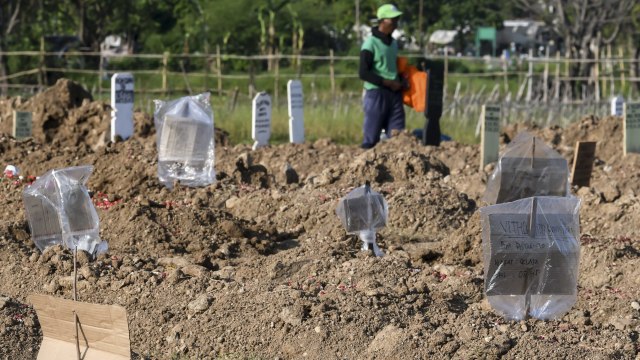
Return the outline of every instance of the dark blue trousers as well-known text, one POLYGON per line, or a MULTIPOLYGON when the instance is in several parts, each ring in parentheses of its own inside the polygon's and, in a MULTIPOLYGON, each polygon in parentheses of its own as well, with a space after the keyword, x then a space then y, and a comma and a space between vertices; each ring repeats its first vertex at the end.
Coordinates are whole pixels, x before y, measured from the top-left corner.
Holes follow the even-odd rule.
POLYGON ((388 137, 391 136, 391 130, 403 130, 405 127, 405 115, 401 92, 394 92, 386 88, 377 88, 379 89, 366 90, 363 102, 364 116, 362 148, 371 148, 377 144, 380 140, 381 131, 384 129, 388 137))

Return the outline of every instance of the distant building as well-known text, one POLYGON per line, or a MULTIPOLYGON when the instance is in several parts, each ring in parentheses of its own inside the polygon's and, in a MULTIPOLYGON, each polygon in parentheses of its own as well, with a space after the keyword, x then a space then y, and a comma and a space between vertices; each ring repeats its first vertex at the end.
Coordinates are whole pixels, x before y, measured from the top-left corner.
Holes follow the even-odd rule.
POLYGON ((100 51, 102 56, 105 57, 121 55, 127 55, 133 52, 131 44, 118 35, 108 35, 100 45, 100 51))
POLYGON ((497 52, 501 53, 505 50, 515 54, 524 54, 528 53, 530 49, 534 51, 534 56, 544 56, 546 47, 549 47, 550 53, 553 54, 558 50, 560 39, 554 36, 551 30, 546 26, 544 22, 531 20, 505 20, 503 23, 503 28, 498 31, 496 40, 497 52))
POLYGON ((456 47, 454 43, 455 39, 458 34, 458 30, 436 30, 429 36, 428 45, 428 49, 429 53, 442 54, 446 52, 451 55, 456 54, 456 47))

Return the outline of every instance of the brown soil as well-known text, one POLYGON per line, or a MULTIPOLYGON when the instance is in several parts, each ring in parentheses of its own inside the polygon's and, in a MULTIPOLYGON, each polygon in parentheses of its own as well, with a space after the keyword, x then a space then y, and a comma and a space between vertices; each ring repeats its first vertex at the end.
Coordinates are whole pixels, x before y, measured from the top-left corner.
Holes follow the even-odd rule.
MULTIPOLYGON (((577 304, 562 320, 507 322, 491 310, 484 295, 478 210, 488 173, 479 170, 479 147, 447 142, 438 148, 424 147, 405 133, 368 151, 323 140, 302 145, 283 144, 252 151, 245 145, 230 145, 224 132, 216 131, 216 167, 219 182, 204 188, 177 187, 169 192, 156 178, 157 157, 153 121, 148 114, 136 113, 136 136, 124 142, 108 142, 109 105, 95 101, 78 85, 63 79, 51 89, 26 101, 16 98, 0 100, 0 165, 18 165, 25 180, 0 179, 0 315, 0 357, 6 359, 33 359, 43 338, 34 310, 25 300, 30 293, 43 293, 71 299, 71 252, 56 247, 40 253, 31 241, 21 195, 30 175, 35 177, 53 168, 90 164, 96 168, 88 184, 101 219, 101 237, 109 243, 109 253, 92 260, 80 258, 79 299, 87 302, 122 305, 127 309, 133 358, 308 358, 312 359, 355 358, 557 358, 580 359, 638 358, 640 350, 640 240, 639 155, 622 156, 621 118, 587 118, 566 128, 529 129, 571 161, 576 140, 599 140, 592 186, 573 190, 582 199, 581 218, 582 246, 577 304), (346 234, 334 212, 339 199, 368 180, 389 201, 389 226, 378 233, 378 243, 387 255, 380 259, 360 250, 357 238, 346 234), (34 111, 34 138, 18 141, 9 136, 13 109, 34 111)), ((504 140, 511 138, 526 125, 505 128, 504 140)))

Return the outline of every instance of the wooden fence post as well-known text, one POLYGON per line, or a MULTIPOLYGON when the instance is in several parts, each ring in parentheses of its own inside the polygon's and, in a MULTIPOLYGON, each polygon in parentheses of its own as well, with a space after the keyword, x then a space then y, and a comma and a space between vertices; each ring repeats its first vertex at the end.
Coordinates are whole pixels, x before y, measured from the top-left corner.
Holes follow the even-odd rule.
POLYGON ((278 108, 279 102, 279 72, 280 58, 280 54, 279 50, 275 50, 275 55, 274 62, 275 60, 274 69, 274 104, 275 104, 274 108, 278 108))
POLYGON ((330 49, 330 79, 332 96, 334 101, 335 101, 336 95, 335 72, 334 65, 334 53, 333 49, 330 49))
POLYGON ((45 45, 44 36, 41 36, 40 41, 40 48, 39 63, 38 84, 39 90, 37 91, 42 91, 44 87, 46 81, 46 77, 45 50, 45 45))
POLYGON ((446 100, 447 89, 448 71, 448 46, 445 46, 444 50, 444 65, 443 84, 443 88, 442 92, 443 96, 443 102, 447 101, 446 100))
POLYGON ((254 68, 254 64, 253 57, 249 57, 249 83, 248 87, 249 97, 251 99, 253 99, 255 92, 256 92, 254 68))
POLYGON ((101 53, 100 55, 98 77, 98 94, 101 94, 102 92, 102 81, 104 74, 103 68, 104 66, 104 59, 101 53))
POLYGON ((218 96, 222 96, 222 72, 221 68, 222 66, 221 57, 220 46, 216 44, 216 57, 217 77, 217 86, 218 96))
POLYGON ((162 67, 162 92, 164 96, 166 96, 168 88, 167 87, 168 66, 169 52, 164 51, 163 55, 162 62, 163 69, 162 67))
POLYGON ((204 58, 204 71, 203 88, 203 92, 205 92, 209 91, 209 87, 208 85, 210 72, 211 58, 208 49, 208 47, 205 43, 204 58))

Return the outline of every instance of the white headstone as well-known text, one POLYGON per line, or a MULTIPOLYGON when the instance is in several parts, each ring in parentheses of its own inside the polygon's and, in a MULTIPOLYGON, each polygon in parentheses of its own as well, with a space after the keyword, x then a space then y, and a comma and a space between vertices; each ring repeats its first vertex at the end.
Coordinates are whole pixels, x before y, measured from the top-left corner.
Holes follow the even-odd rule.
POLYGON ((482 109, 481 126, 481 159, 480 170, 484 169, 485 165, 498 160, 499 150, 499 130, 501 107, 496 105, 483 105, 482 109))
POLYGON ((32 112, 14 111, 13 116, 13 136, 17 139, 31 137, 32 135, 32 112))
POLYGON ((252 104, 252 138, 255 142, 253 146, 254 151, 255 149, 268 145, 271 134, 271 116, 272 104, 270 96, 265 92, 260 92, 254 98, 252 104))
POLYGON ((640 153, 640 103, 625 103, 623 107, 624 119, 624 154, 631 153, 640 153))
POLYGON ((132 74, 128 73, 115 73, 111 79, 111 104, 112 108, 111 131, 111 141, 115 141, 117 135, 123 139, 131 137, 134 133, 133 115, 134 107, 134 80, 132 74))
POLYGON ((614 116, 621 116, 623 115, 623 111, 624 97, 620 96, 613 97, 611 100, 611 115, 614 116))
POLYGON ((298 80, 290 80, 287 85, 288 93, 288 106, 289 120, 290 142, 298 144, 304 143, 304 130, 303 91, 301 82, 298 80))

